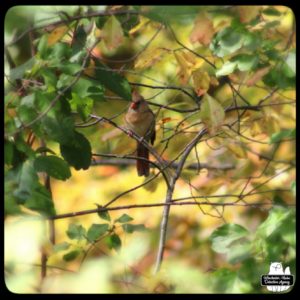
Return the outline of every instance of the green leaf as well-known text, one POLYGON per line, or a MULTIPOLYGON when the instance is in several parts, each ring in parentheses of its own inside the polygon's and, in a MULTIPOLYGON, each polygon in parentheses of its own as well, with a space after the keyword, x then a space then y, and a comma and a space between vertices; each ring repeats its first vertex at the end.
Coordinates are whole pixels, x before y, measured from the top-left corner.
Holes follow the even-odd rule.
POLYGON ((98 61, 96 61, 95 66, 95 79, 102 84, 107 88, 119 96, 125 99, 126 100, 131 101, 131 88, 128 82, 124 77, 113 71, 108 67, 102 64, 98 61))
POLYGON ((72 99, 69 101, 71 106, 72 111, 77 111, 82 119, 85 121, 88 117, 90 113, 92 113, 93 106, 94 100, 88 97, 84 98, 80 98, 77 94, 72 93, 72 99))
POLYGON ((14 151, 14 147, 15 147, 13 143, 9 141, 5 140, 4 149, 4 158, 5 164, 10 165, 11 165, 13 161, 14 151))
POLYGON ((235 62, 227 61, 220 69, 216 71, 216 76, 223 76, 233 73, 237 66, 237 62, 235 62))
POLYGON ((50 49, 49 50, 48 43, 48 39, 47 35, 43 35, 40 39, 38 45, 38 54, 39 54, 41 59, 46 59, 50 49))
POLYGON ((49 59, 51 59, 51 58, 57 61, 60 60, 68 59, 71 55, 72 54, 72 50, 68 44, 64 43, 56 43, 52 48, 51 54, 49 55, 49 59))
POLYGON ((100 16, 96 18, 95 21, 96 26, 98 29, 102 29, 102 28, 109 18, 109 16, 100 16))
POLYGON ((68 86, 70 86, 70 84, 74 81, 74 77, 70 75, 65 74, 61 74, 58 80, 56 85, 57 89, 61 90, 62 89, 68 86))
POLYGON ((42 122, 43 128, 50 138, 62 144, 68 144, 73 142, 76 138, 76 136, 74 128, 74 122, 72 117, 68 117, 62 116, 58 118, 55 118, 47 116, 43 118, 42 122))
POLYGON ((271 7, 264 9, 262 12, 263 14, 271 16, 280 16, 281 14, 281 12, 276 9, 272 7, 271 7))
POLYGON ((23 64, 15 68, 10 70, 10 75, 9 73, 10 80, 14 81, 14 80, 18 79, 22 79, 23 78, 26 71, 30 71, 33 66, 36 62, 36 58, 34 57, 31 58, 23 64))
POLYGON ((206 123, 210 130, 213 131, 219 126, 221 126, 223 122, 225 117, 225 113, 223 108, 221 104, 207 93, 206 93, 202 100, 200 115, 202 121, 206 123))
POLYGON ((227 261, 231 264, 234 264, 239 263, 251 257, 251 252, 252 246, 250 242, 248 241, 245 242, 237 245, 235 245, 230 247, 230 251, 227 252, 227 258, 226 256, 227 261))
POLYGON ((43 147, 43 146, 38 148, 34 151, 37 153, 46 153, 48 152, 53 154, 56 155, 56 153, 51 149, 47 147, 43 147))
POLYGON ((58 252, 66 250, 70 247, 70 243, 66 242, 62 242, 62 243, 57 244, 53 246, 53 248, 54 252, 58 252))
POLYGON ((45 172, 50 176, 60 180, 65 180, 69 178, 70 178, 71 174, 70 169, 68 165, 65 161, 60 158, 56 156, 40 156, 36 158, 34 162, 34 166, 37 172, 45 172))
POLYGON ((296 73, 296 56, 295 51, 289 53, 285 61, 285 63, 283 67, 283 71, 285 75, 286 76, 290 78, 291 78, 295 77, 296 73))
POLYGON ((76 94, 79 98, 84 99, 87 97, 89 97, 97 101, 98 99, 103 100, 104 98, 104 89, 102 85, 98 82, 95 80, 80 78, 77 82, 72 88, 72 95, 76 94))
POLYGON ((216 229, 212 234, 210 238, 212 242, 212 247, 215 252, 222 253, 226 253, 230 251, 231 251, 231 245, 235 242, 249 235, 249 232, 243 227, 237 224, 226 224, 216 229))
POLYGON ((110 249, 113 249, 117 251, 120 250, 122 244, 121 240, 117 234, 112 234, 112 235, 107 237, 105 241, 106 241, 106 243, 110 249))
POLYGON ((55 66, 57 67, 64 73, 68 75, 74 75, 80 71, 81 70, 81 66, 80 65, 76 63, 65 62, 55 66))
POLYGON ((270 144, 277 143, 285 139, 292 139, 296 137, 295 135, 296 135, 295 129, 287 129, 279 132, 273 133, 270 139, 270 144))
POLYGON ((76 30, 73 37, 72 50, 72 55, 76 54, 77 53, 83 49, 84 49, 86 43, 87 37, 87 35, 84 29, 84 27, 83 25, 79 25, 76 30))
POLYGON ((220 57, 224 57, 226 55, 234 53, 236 51, 242 47, 244 40, 243 32, 240 32, 239 30, 229 27, 228 27, 224 29, 220 31, 219 31, 212 41, 210 45, 210 49, 212 50, 214 54, 220 57))
POLYGON ((179 23, 186 23, 190 21, 190 22, 194 19, 201 9, 200 7, 194 6, 188 6, 171 5, 173 6, 167 5, 158 5, 154 6, 150 6, 148 10, 147 11, 142 13, 142 15, 143 15, 150 19, 164 24, 167 22, 171 21, 175 21, 179 23))
POLYGON ((54 70, 53 70, 49 68, 41 68, 38 73, 40 75, 43 77, 45 84, 46 87, 48 92, 52 92, 56 91, 56 87, 58 78, 57 77, 54 70))
POLYGON ((294 180, 291 184, 291 189, 294 196, 296 196, 296 183, 294 180))
POLYGON ((89 242, 93 242, 100 238, 103 235, 109 230, 109 225, 107 224, 92 224, 90 228, 88 230, 87 234, 87 238, 89 242))
POLYGON ((40 184, 37 185, 39 186, 32 191, 31 190, 30 197, 25 201, 24 206, 32 210, 33 210, 37 211, 43 215, 48 216, 53 216, 56 214, 54 206, 52 199, 51 194, 45 187, 40 184))
POLYGON ((141 232, 147 230, 147 228, 143 225, 145 224, 122 224, 122 227, 125 232, 129 233, 133 233, 135 231, 141 232))
POLYGON ((14 196, 20 200, 20 203, 23 203, 30 198, 30 194, 31 195, 33 190, 39 185, 38 178, 36 171, 34 170, 33 163, 32 161, 26 160, 20 168, 17 179, 18 183, 18 187, 14 192, 14 196))
MULTIPOLYGON (((98 216, 102 219, 109 221, 111 221, 111 218, 108 211, 99 211, 98 214, 98 216)), ((97 205, 98 208, 102 208, 102 207, 101 205, 97 205)))
POLYGON ((82 225, 78 225, 73 223, 71 223, 66 233, 67 233, 68 237, 73 240, 74 239, 80 240, 85 238, 86 234, 86 230, 82 225))
POLYGON ((241 54, 237 55, 233 58, 230 60, 237 63, 237 66, 240 71, 248 71, 254 69, 258 63, 258 59, 257 55, 256 55, 241 54))
POLYGON ((91 150, 91 146, 89 142, 84 135, 78 132, 75 132, 75 136, 73 141, 69 144, 60 144, 60 148, 61 154, 67 162, 77 170, 84 169, 84 170, 88 169, 91 163, 92 154, 91 150))
POLYGON ((122 216, 115 220, 115 224, 116 222, 123 223, 129 222, 135 219, 133 219, 133 218, 126 214, 123 214, 122 216))
POLYGON ((63 259, 66 261, 71 261, 77 258, 82 251, 78 249, 77 250, 73 250, 63 256, 63 259))
POLYGON ((275 195, 273 199, 273 203, 275 203, 277 205, 286 206, 286 204, 282 198, 280 196, 276 195, 275 195))
POLYGON ((282 223, 286 221, 290 215, 290 211, 283 207, 274 207, 270 212, 268 218, 259 226, 257 230, 256 235, 260 236, 264 239, 268 237, 272 234, 280 227, 282 223))

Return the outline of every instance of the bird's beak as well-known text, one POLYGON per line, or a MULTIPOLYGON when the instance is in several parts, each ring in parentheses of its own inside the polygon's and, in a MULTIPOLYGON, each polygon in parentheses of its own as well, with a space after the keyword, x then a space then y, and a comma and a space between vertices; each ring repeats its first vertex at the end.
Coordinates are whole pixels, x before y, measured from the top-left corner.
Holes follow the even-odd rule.
POLYGON ((136 102, 132 102, 130 106, 130 108, 134 109, 135 110, 136 110, 138 105, 137 104, 136 102))

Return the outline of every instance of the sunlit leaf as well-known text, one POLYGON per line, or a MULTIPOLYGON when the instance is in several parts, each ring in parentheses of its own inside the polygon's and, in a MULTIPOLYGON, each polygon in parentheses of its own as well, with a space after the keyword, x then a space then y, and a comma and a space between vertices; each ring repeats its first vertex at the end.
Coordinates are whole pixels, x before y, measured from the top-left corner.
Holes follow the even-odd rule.
POLYGON ((135 69, 144 69, 152 66, 156 63, 161 60, 166 51, 166 50, 159 48, 155 48, 157 49, 147 49, 140 54, 137 58, 134 65, 135 69))
POLYGON ((102 32, 102 37, 108 50, 112 50, 118 47, 122 44, 124 39, 124 35, 122 27, 120 23, 116 17, 115 16, 111 16, 106 22, 103 27, 102 32))
POLYGON ((216 76, 223 76, 233 73, 237 66, 237 62, 227 61, 220 69, 216 71, 216 76))
POLYGON ((191 69, 184 57, 181 53, 174 52, 174 54, 180 68, 179 69, 178 73, 179 79, 182 84, 186 84, 188 81, 190 77, 191 72, 190 68, 191 69))
POLYGON ((226 144, 226 147, 232 152, 239 158, 243 158, 244 159, 248 157, 247 155, 247 151, 246 151, 245 147, 242 146, 236 143, 230 143, 226 144))
POLYGON ((67 32, 69 28, 66 26, 60 26, 55 29, 49 34, 47 42, 48 46, 50 47, 58 42, 67 32))
POLYGON ((273 133, 270 139, 270 143, 276 143, 281 141, 282 140, 287 139, 291 139, 295 138, 296 133, 295 129, 290 129, 286 130, 283 130, 279 132, 273 133))
POLYGON ((210 86, 210 77, 206 71, 203 71, 199 69, 192 73, 192 76, 195 90, 197 95, 200 96, 204 95, 208 90, 210 86))
POLYGON ((213 131, 223 123, 225 117, 225 113, 223 108, 221 104, 215 99, 206 93, 204 97, 202 100, 200 115, 203 122, 205 122, 209 129, 213 131))

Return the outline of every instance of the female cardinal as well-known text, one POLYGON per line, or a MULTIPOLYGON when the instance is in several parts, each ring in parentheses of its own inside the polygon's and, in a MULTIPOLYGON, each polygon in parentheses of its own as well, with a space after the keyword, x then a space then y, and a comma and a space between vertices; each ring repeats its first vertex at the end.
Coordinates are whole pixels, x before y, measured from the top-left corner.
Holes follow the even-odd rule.
MULTIPOLYGON (((146 141, 151 141, 151 144, 153 144, 155 139, 155 118, 154 114, 144 99, 137 91, 133 91, 132 96, 132 102, 125 116, 125 121, 128 128, 141 137, 145 138, 146 141)), ((149 176, 149 162, 144 160, 137 160, 137 168, 138 176, 149 176)), ((147 148, 141 143, 137 141, 137 156, 149 160, 149 152, 147 148)))

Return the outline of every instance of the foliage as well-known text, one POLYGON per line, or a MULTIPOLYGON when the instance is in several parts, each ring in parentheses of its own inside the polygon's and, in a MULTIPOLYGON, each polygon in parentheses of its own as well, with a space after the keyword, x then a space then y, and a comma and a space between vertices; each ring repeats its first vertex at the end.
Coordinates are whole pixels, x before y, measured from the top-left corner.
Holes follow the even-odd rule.
MULTIPOLYGON (((24 225, 24 234, 37 235, 29 241, 35 254, 41 252, 48 264, 26 273, 26 269, 18 269, 16 258, 6 254, 7 286, 12 292, 63 292, 232 293, 267 293, 260 285, 260 276, 266 273, 271 262, 280 261, 295 271, 295 137, 295 84, 296 72, 295 23, 293 12, 284 6, 119 6, 94 6, 46 7, 16 6, 7 11, 5 22, 5 90, 4 109, 5 139, 4 143, 5 165, 5 226, 11 234, 8 244, 17 249, 22 246, 17 241, 23 228, 16 225, 17 234, 9 222, 25 221, 29 215, 49 224, 50 232, 38 232, 24 225), (156 134, 155 151, 164 162, 173 162, 174 168, 167 166, 163 177, 156 165, 149 177, 140 182, 130 165, 134 158, 137 137, 125 135, 123 117, 134 89, 138 90, 149 103, 156 116, 156 134), (158 225, 161 218, 161 203, 172 199, 170 219, 162 219, 162 224, 168 225, 168 234, 165 240, 158 225), (159 247, 164 250, 162 272, 151 275, 159 240, 159 247), (58 283, 48 275, 60 271, 58 283), (38 270, 43 276, 39 289, 34 289, 38 284, 38 270), (64 268, 76 270, 76 274, 64 274, 64 268)), ((28 263, 34 265, 41 259, 33 254, 28 263)))

